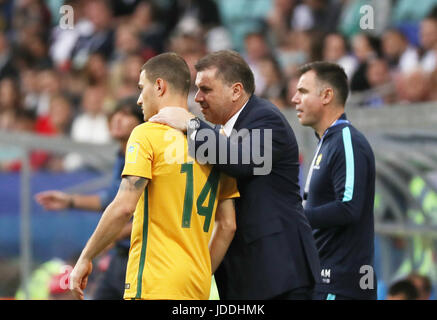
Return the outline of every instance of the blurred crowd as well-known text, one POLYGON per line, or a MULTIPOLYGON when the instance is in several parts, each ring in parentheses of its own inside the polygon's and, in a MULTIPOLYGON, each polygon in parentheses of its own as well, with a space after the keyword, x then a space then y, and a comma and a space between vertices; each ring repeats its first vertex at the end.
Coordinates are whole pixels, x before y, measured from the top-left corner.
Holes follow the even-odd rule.
MULTIPOLYGON (((432 89, 437 83, 437 0, 421 0, 420 5, 411 0, 113 0, 2 0, 0 4, 0 130, 68 137, 78 142, 107 143, 112 142, 108 118, 119 101, 138 96, 137 86, 140 67, 149 58, 164 51, 174 51, 185 58, 191 69, 193 86, 189 99, 190 110, 195 113, 199 111, 194 99, 195 62, 206 53, 222 49, 235 49, 244 56, 255 74, 256 94, 272 101, 280 108, 293 108, 291 98, 294 94, 298 76, 295 71, 302 64, 316 60, 328 60, 342 65, 349 77, 351 90, 349 104, 358 107, 378 107, 398 103, 416 103, 437 100, 437 93, 432 89), (72 7, 74 14, 72 30, 62 24, 64 14, 59 11, 64 4, 72 7)), ((37 150, 31 153, 32 169, 75 170, 84 164, 75 154, 59 157, 37 150)), ((21 164, 5 151, 0 159, 0 171, 18 170, 21 164)))

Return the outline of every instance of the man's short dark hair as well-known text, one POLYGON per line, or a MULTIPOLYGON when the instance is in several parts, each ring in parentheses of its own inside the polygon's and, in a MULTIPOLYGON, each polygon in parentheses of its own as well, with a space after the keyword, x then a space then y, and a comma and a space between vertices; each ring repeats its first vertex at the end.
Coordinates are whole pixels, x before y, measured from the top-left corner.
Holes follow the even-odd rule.
POLYGON ((182 57, 175 53, 170 52, 166 53, 160 54, 151 58, 142 66, 141 71, 145 71, 148 80, 153 83, 159 78, 161 78, 168 82, 174 89, 184 94, 188 95, 191 83, 191 77, 188 65, 182 57))
POLYGON ((212 68, 217 68, 217 77, 220 77, 226 84, 231 85, 238 82, 242 83, 245 92, 252 96, 255 90, 255 83, 252 71, 246 62, 237 52, 230 50, 221 50, 209 54, 203 57, 196 63, 195 68, 197 72, 212 68))
POLYGON ((392 284, 389 289, 389 295, 393 295, 391 296, 402 294, 406 297, 407 300, 416 300, 419 296, 419 294, 415 286, 412 284, 410 280, 406 279, 402 279, 392 284))
POLYGON ((318 80, 326 83, 331 86, 335 92, 336 97, 338 102, 344 106, 346 102, 349 93, 349 89, 347 76, 343 68, 337 64, 323 61, 318 61, 310 63, 301 66, 299 69, 300 74, 302 75, 310 71, 314 71, 318 80))

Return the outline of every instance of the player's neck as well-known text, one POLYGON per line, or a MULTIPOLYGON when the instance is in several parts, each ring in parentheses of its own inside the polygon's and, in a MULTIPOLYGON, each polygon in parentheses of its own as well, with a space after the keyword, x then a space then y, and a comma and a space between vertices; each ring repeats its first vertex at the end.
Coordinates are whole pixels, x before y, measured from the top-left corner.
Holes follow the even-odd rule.
POLYGON ((162 100, 158 108, 158 111, 166 107, 179 107, 188 110, 187 97, 181 96, 173 96, 162 100))
POLYGON ((342 114, 344 113, 344 109, 342 108, 337 107, 333 108, 328 112, 325 115, 321 120, 319 124, 315 130, 319 137, 321 138, 325 132, 335 121, 339 119, 342 114))

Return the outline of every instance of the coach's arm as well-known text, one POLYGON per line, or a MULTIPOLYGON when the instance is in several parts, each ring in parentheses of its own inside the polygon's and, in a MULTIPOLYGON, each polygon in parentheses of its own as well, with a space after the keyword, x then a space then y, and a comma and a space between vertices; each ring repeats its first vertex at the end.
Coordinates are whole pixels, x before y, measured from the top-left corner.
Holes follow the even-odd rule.
POLYGON ((124 176, 122 180, 117 194, 112 202, 105 210, 92 236, 88 241, 79 258, 70 276, 69 283, 69 287, 75 297, 82 300, 84 299, 83 290, 86 288, 88 277, 92 270, 92 260, 102 251, 115 240, 124 227, 129 221, 135 211, 136 205, 144 190, 148 183, 148 179, 135 176, 124 176))

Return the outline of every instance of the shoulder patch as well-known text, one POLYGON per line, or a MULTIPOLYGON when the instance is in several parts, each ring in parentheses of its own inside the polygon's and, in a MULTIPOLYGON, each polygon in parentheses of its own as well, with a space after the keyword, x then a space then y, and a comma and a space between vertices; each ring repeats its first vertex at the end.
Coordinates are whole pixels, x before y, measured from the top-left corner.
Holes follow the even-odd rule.
POLYGON ((138 154, 139 146, 139 144, 137 143, 132 143, 127 146, 126 153, 126 162, 129 163, 136 163, 138 154))

